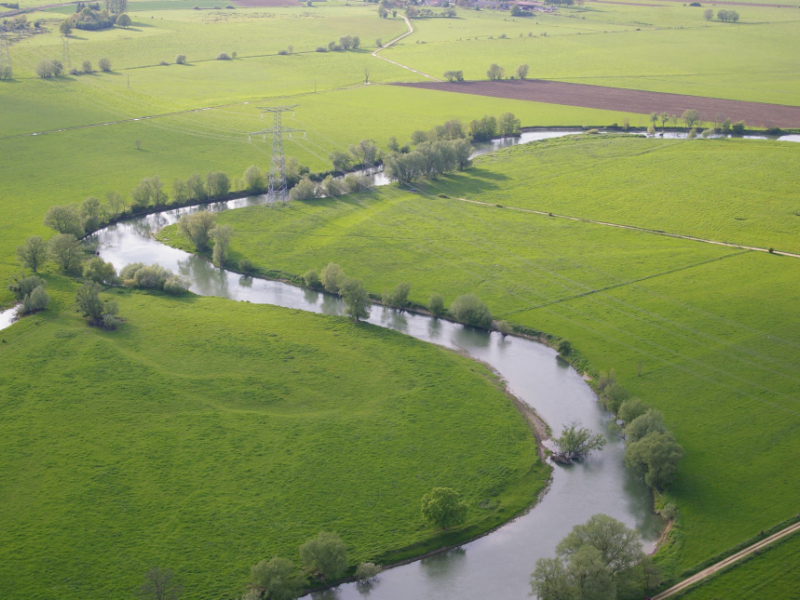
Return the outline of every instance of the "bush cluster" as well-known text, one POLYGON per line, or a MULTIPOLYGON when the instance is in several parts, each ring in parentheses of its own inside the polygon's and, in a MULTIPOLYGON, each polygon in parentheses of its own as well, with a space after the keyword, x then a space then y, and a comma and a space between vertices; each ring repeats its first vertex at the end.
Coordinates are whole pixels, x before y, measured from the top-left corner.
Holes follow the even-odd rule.
POLYGON ((125 266, 120 272, 120 276, 125 286, 143 289, 162 290, 172 295, 180 295, 188 290, 189 284, 188 280, 157 264, 147 266, 142 263, 132 263, 125 266))

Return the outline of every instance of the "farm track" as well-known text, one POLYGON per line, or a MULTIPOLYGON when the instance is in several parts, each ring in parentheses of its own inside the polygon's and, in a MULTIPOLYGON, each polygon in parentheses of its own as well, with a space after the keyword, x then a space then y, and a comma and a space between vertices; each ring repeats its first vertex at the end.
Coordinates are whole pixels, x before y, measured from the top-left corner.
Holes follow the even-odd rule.
POLYGON ((685 590, 693 585, 722 570, 732 565, 742 559, 769 546, 778 540, 798 532, 800 532, 800 523, 796 523, 756 543, 686 579, 678 584, 653 597, 652 600, 663 600, 685 590))
POLYGON ((744 121, 748 126, 793 128, 800 127, 800 107, 675 94, 544 80, 506 80, 502 81, 438 82, 397 83, 393 85, 460 93, 538 102, 641 114, 662 113, 679 116, 687 109, 697 109, 702 121, 712 122, 727 118, 733 121, 744 121))
POLYGON ((382 47, 375 50, 371 55, 378 58, 422 76, 423 76, 435 82, 440 82, 442 81, 432 76, 402 64, 379 55, 379 52, 391 46, 397 42, 414 33, 414 30, 408 17, 403 16, 408 28, 407 32, 389 41, 382 47))
MULTIPOLYGON (((706 239, 692 236, 629 225, 608 222, 530 209, 508 206, 504 205, 500 207, 495 204, 462 198, 453 198, 459 201, 475 204, 534 214, 615 228, 624 229, 685 240, 727 247, 744 250, 770 253, 770 249, 762 248, 727 242, 706 239)), ((775 250, 771 253, 782 256, 800 258, 800 254, 785 252, 775 250)))

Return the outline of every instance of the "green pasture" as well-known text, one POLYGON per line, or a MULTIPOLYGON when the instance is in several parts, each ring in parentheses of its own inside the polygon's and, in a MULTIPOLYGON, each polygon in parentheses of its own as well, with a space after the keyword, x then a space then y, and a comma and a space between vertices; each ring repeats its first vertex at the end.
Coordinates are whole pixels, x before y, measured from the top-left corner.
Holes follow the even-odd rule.
MULTIPOLYGON (((40 224, 49 206, 80 202, 91 195, 103 199, 108 192, 117 191, 126 197, 142 178, 158 174, 169 187, 174 178, 185 179, 194 172, 224 171, 238 178, 251 163, 268 168, 272 142, 256 136, 249 142, 247 134, 270 124, 259 119, 260 111, 252 104, 142 121, 35 136, 0 139, 0 163, 5 174, 0 180, 0 201, 4 217, 0 225, 0 281, 19 271, 13 252, 30 235, 53 235, 40 224), (136 150, 135 141, 141 141, 142 150, 136 150)), ((293 100, 300 104, 293 119, 288 115, 283 124, 306 130, 306 139, 299 135, 285 142, 286 152, 314 170, 329 170, 328 153, 365 139, 375 139, 383 148, 392 135, 406 141, 415 129, 428 129, 451 118, 471 119, 508 110, 518 115, 525 124, 555 123, 562 125, 619 121, 623 115, 611 112, 517 101, 499 101, 491 98, 382 86, 370 86, 333 93, 302 96, 293 100)), ((9 130, 36 131, 38 108, 52 100, 44 95, 37 100, 33 90, 52 82, 32 81, 13 87, 32 91, 18 98, 16 118, 3 114, 0 121, 9 130)), ((99 95, 90 97, 102 122, 114 118, 116 109, 123 106, 118 98, 99 95)), ((67 110, 54 110, 46 128, 69 123, 67 110)), ((4 285, 0 292, 0 302, 7 305, 12 299, 4 285)), ((130 104, 118 117, 129 118, 130 104)))
MULTIPOLYGON (((799 299, 800 260, 510 210, 508 206, 527 205, 541 175, 540 161, 570 146, 583 160, 588 180, 575 175, 570 181, 572 205, 560 204, 575 214, 585 210, 585 191, 598 184, 591 179, 594 163, 604 164, 607 181, 623 180, 634 170, 624 157, 659 150, 676 160, 737 163, 727 153, 730 142, 711 142, 695 147, 690 143, 589 137, 576 141, 550 141, 480 159, 473 169, 425 184, 418 195, 390 187, 364 195, 294 204, 279 208, 254 207, 220 214, 220 221, 235 227, 231 260, 249 259, 262 268, 300 274, 334 260, 376 294, 402 281, 411 282, 411 299, 426 304, 431 293, 442 293, 449 304, 457 295, 473 292, 487 302, 496 317, 568 338, 597 369, 615 368, 626 388, 661 410, 686 452, 679 479, 667 495, 682 511, 681 545, 669 569, 675 575, 795 514, 800 472, 784 458, 800 451, 795 432, 800 422, 796 391, 800 378, 800 328, 793 308, 799 299), (488 207, 456 200, 467 189, 475 200, 508 186, 513 190, 488 207), (610 148, 619 144, 620 160, 608 160, 610 148), (529 174, 528 186, 517 185, 524 169, 529 174)), ((671 187, 674 169, 649 170, 653 186, 619 199, 645 215, 667 196, 656 191, 671 187)), ((676 225, 689 222, 697 204, 709 212, 714 201, 701 186, 694 197, 672 204, 676 225)), ((754 216, 763 204, 780 206, 780 187, 738 197, 740 209, 754 216)), ((182 245, 173 227, 162 231, 165 240, 182 245)), ((773 176, 786 181, 792 174, 776 168, 773 176)), ((720 212, 727 210, 728 197, 717 197, 720 212)))
POLYGON ((800 562, 800 536, 794 535, 788 539, 753 556, 745 562, 736 566, 732 569, 717 576, 680 597, 686 600, 772 600, 779 598, 795 600, 800 596, 800 573, 796 567, 800 562))
POLYGON ((337 531, 349 547, 351 565, 366 559, 384 562, 404 555, 395 551, 415 544, 419 554, 447 541, 421 519, 419 499, 435 485, 460 489, 471 508, 465 532, 477 533, 503 521, 532 502, 549 477, 549 469, 538 461, 535 441, 527 425, 484 367, 450 352, 377 327, 284 309, 191 296, 180 299, 119 290, 107 292, 119 302, 124 324, 114 333, 91 328, 71 310, 75 285, 48 276, 55 306, 2 332, 0 368, 0 597, 73 599, 132 597, 144 573, 155 564, 174 571, 186 589, 183 598, 239 598, 248 582, 250 565, 278 554, 299 563, 298 546, 321 530, 337 531), (478 508, 483 500, 497 500, 496 509, 478 508))

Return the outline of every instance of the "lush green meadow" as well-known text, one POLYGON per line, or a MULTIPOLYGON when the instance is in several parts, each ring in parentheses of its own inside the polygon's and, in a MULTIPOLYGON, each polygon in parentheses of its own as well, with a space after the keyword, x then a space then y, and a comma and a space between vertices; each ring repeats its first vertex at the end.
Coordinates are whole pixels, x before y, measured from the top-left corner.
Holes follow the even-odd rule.
POLYGON ((3 598, 79 598, 130 597, 148 568, 155 565, 174 570, 186 588, 185 598, 230 598, 242 593, 252 564, 277 554, 299 563, 298 546, 321 530, 337 531, 348 545, 352 565, 361 560, 391 561, 392 551, 419 543, 417 554, 442 541, 420 516, 419 499, 437 484, 459 489, 471 506, 466 530, 474 533, 497 524, 529 504, 547 480, 550 471, 537 460, 535 440, 520 415, 484 367, 458 355, 381 328, 284 309, 191 296, 181 299, 117 290, 108 293, 118 300, 125 323, 114 333, 90 328, 70 309, 75 286, 49 276, 55 306, 2 332, 0 367, 0 594, 3 598), (481 500, 497 499, 494 510, 477 508, 481 500))
POLYGON ((773 600, 779 598, 789 600, 797 600, 800 596, 800 573, 797 568, 800 563, 800 536, 794 536, 766 550, 728 571, 718 575, 708 582, 693 589, 680 597, 689 600, 773 600))
MULTIPOLYGON (((449 304, 459 294, 474 292, 488 303, 495 316, 568 338, 597 369, 615 368, 630 391, 661 409, 686 452, 679 479, 667 495, 680 507, 682 518, 674 575, 795 514, 800 472, 784 458, 800 451, 795 433, 800 422, 795 391, 800 380, 800 326, 792 308, 799 299, 799 260, 510 210, 530 202, 528 189, 537 190, 541 169, 530 167, 568 147, 585 162, 604 161, 607 180, 624 179, 632 170, 634 155, 646 156, 658 144, 677 161, 725 162, 729 142, 679 142, 587 137, 576 141, 554 140, 478 159, 475 169, 436 180, 417 194, 390 187, 366 195, 293 204, 279 208, 253 207, 221 214, 220 220, 236 229, 231 259, 249 258, 261 267, 297 274, 337 261, 349 275, 363 279, 370 292, 380 293, 401 281, 411 282, 411 300, 426 304, 431 293, 442 293, 449 304), (471 204, 454 199, 471 189, 471 200, 496 192, 508 183, 510 191, 503 196, 502 207, 471 204), (622 161, 607 160, 615 148, 622 161), (766 495, 762 481, 771 481, 766 495)), ((627 199, 629 214, 645 214, 664 198, 659 191, 671 186, 672 169, 649 170, 654 185, 627 199)), ((586 193, 597 186, 593 169, 586 167, 587 178, 572 177, 570 195, 563 194, 559 206, 573 214, 585 209, 586 193)), ((673 205, 675 227, 691 220, 695 204, 712 203, 701 187, 695 196, 673 205)), ((760 211, 765 193, 740 196, 741 210, 754 214, 760 211)), ((180 245, 173 228, 161 235, 180 245)), ((726 210, 727 198, 718 199, 720 213, 726 210)))

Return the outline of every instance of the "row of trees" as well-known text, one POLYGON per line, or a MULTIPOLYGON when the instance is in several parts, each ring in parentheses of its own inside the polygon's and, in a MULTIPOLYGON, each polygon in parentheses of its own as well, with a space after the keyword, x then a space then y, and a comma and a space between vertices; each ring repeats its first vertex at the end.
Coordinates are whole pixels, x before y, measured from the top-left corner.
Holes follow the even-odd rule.
POLYGON ((385 160, 385 174, 392 180, 404 184, 409 184, 421 178, 435 179, 440 175, 458 170, 463 170, 471 164, 470 157, 472 150, 470 143, 464 139, 444 141, 424 142, 417 145, 414 150, 407 153, 398 153, 385 160))
POLYGON ((440 13, 435 13, 433 10, 426 8, 419 9, 413 6, 408 6, 405 14, 409 19, 422 18, 455 18, 457 15, 457 10, 453 7, 447 7, 440 13))
POLYGON ((655 490, 663 490, 672 482, 677 474, 680 462, 684 454, 682 447, 676 442, 672 433, 667 430, 661 413, 647 405, 638 398, 631 398, 629 394, 616 380, 613 370, 600 376, 597 385, 600 399, 608 410, 616 415, 625 423, 624 436, 626 440, 625 464, 643 475, 646 483, 655 490))
MULTIPOLYGON (((724 22, 738 22, 739 18, 739 14, 734 10, 719 10, 717 13, 717 20, 724 22)), ((714 15, 714 11, 711 9, 706 9, 703 13, 705 20, 709 21, 713 19, 714 15)))
MULTIPOLYGON (((488 80, 497 81, 504 79, 505 75, 505 68, 493 63, 487 71, 488 80)), ((529 66, 526 64, 521 64, 515 69, 515 74, 518 79, 526 80, 529 70, 529 66)), ((510 79, 514 79, 513 75, 510 79)))
POLYGON ((532 591, 541 600, 612 600, 618 597, 632 597, 646 595, 660 583, 659 568, 643 553, 639 534, 613 518, 602 514, 595 514, 584 524, 575 526, 570 533, 557 545, 555 558, 539 558, 530 579, 532 591))

